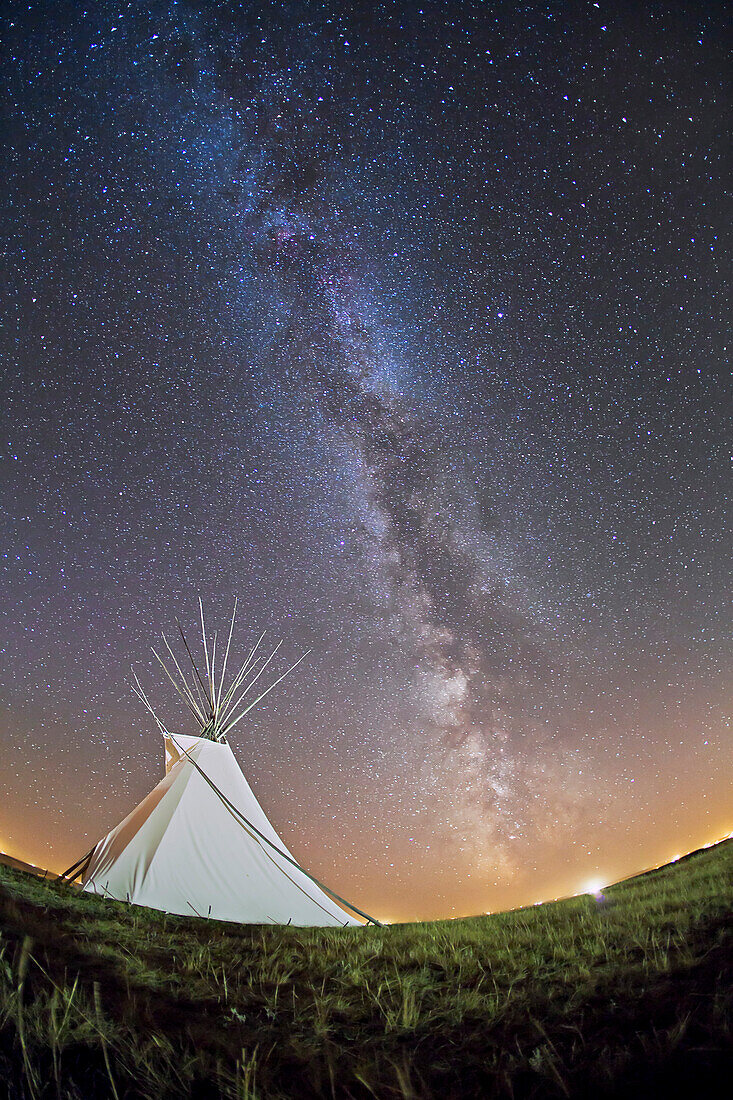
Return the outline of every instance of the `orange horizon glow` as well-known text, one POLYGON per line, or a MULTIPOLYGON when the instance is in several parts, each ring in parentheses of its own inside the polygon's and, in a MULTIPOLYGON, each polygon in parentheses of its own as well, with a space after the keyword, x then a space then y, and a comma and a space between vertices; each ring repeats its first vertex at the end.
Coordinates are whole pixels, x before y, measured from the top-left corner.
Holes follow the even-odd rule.
MULTIPOLYGON (((435 920, 457 920, 473 918, 479 916, 491 916, 554 903, 587 894, 594 895, 627 880, 675 863, 693 853, 711 848, 733 838, 733 828, 711 839, 695 845, 683 852, 644 867, 633 870, 619 878, 611 881, 602 881, 602 876, 596 876, 582 887, 574 891, 570 890, 559 892, 556 896, 548 897, 503 909, 486 910, 482 912, 468 912, 460 914, 434 918, 403 917, 399 918, 380 914, 378 907, 374 907, 377 918, 383 925, 394 925, 406 923, 429 923, 435 920), (591 885, 598 885, 598 890, 590 890, 591 885)), ((43 871, 56 875, 61 874, 68 864, 47 865, 30 855, 28 850, 18 849, 12 851, 0 841, 0 856, 7 856, 43 871)))

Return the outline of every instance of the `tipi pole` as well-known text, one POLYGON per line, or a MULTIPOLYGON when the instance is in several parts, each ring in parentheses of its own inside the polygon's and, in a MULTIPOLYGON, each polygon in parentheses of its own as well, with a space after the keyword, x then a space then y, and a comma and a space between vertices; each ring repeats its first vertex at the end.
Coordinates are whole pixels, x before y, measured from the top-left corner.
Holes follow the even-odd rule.
POLYGON ((65 871, 58 875, 55 881, 58 882, 63 880, 72 881, 85 872, 86 866, 91 858, 97 846, 96 843, 84 856, 73 864, 65 871))
POLYGON ((228 712, 231 700, 247 675, 250 675, 262 658, 258 656, 255 660, 255 655, 265 635, 264 630, 255 643, 242 666, 233 679, 218 707, 218 713, 220 716, 228 712))
POLYGON ((207 679, 209 686, 209 694, 211 699, 212 711, 213 711, 215 703, 214 703, 213 674, 207 642, 202 600, 199 596, 200 617, 202 632, 202 640, 205 659, 207 679))
POLYGON ((177 683, 160 656, 153 647, 152 651, 178 695, 182 698, 186 705, 197 720, 203 727, 205 723, 199 712, 188 699, 183 689, 177 683))
MULTIPOLYGON (((241 714, 227 722, 223 730, 223 735, 225 735, 233 729, 249 711, 258 703, 291 672, 295 669, 300 662, 309 654, 310 650, 308 650, 285 672, 254 700, 246 708, 241 714)), ((247 689, 247 692, 254 682, 254 679, 247 689)), ((237 707, 241 702, 244 694, 238 702, 237 707)), ((236 712, 236 708, 232 708, 232 713, 236 712)))
POLYGON ((224 681, 234 626, 238 601, 235 596, 233 612, 230 627, 223 663, 216 701, 217 712, 220 708, 224 681))
POLYGON ((235 703, 230 702, 226 709, 222 709, 221 721, 224 726, 226 721, 228 721, 230 715, 234 714, 247 694, 268 666, 275 656, 282 644, 280 640, 272 652, 257 671, 255 676, 248 683, 235 703))
POLYGON ((176 623, 185 648, 190 660, 197 680, 200 685, 206 699, 211 707, 212 701, 209 699, 207 689, 202 679, 191 652, 181 626, 180 621, 176 618, 176 623))
MULTIPOLYGON (((187 695, 191 704, 195 706, 197 711, 201 711, 200 704, 200 692, 198 699, 188 685, 186 678, 165 635, 161 634, 162 638, 173 661, 187 695)), ((203 712, 201 712, 201 719, 203 725, 204 719, 203 712)), ((196 685, 194 680, 194 687, 196 685)))

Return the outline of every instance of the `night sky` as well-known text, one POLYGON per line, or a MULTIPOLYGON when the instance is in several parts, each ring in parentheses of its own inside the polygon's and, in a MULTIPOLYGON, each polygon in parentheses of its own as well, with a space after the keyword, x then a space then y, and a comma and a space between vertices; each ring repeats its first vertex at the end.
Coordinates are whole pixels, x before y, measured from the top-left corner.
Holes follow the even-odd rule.
POLYGON ((230 738, 235 753, 272 822, 307 869, 382 919, 456 916, 535 902, 623 876, 711 840, 733 827, 731 704, 730 378, 725 356, 725 172, 727 18, 716 3, 161 3, 6 3, 2 4, 2 331, 0 848, 56 870, 69 864, 126 814, 162 776, 161 739, 129 688, 131 663, 172 729, 194 732, 156 670, 150 648, 178 616, 194 630, 199 593, 211 624, 223 628, 236 595, 242 607, 238 653, 261 632, 283 640, 281 670, 309 648, 309 657, 230 738))

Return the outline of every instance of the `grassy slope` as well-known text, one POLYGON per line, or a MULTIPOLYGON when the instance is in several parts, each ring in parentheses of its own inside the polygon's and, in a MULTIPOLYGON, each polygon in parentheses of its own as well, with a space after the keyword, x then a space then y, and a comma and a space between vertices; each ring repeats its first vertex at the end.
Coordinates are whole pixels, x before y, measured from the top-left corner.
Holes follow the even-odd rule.
POLYGON ((731 1064, 733 840, 609 889, 602 905, 587 896, 491 917, 380 928, 328 930, 238 926, 170 916, 84 895, 0 866, 0 1073, 13 1097, 173 1096, 330 1097, 642 1096, 707 1096, 731 1064))

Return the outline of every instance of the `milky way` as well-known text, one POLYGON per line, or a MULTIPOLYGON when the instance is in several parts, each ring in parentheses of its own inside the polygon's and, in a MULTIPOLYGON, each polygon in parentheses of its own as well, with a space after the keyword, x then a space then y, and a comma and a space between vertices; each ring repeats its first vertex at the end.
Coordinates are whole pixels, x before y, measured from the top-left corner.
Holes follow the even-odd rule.
POLYGON ((721 6, 679 5, 642 12, 628 5, 268 5, 100 5, 11 5, 3 15, 5 127, 3 405, 3 751, 0 845, 38 862, 64 865, 125 814, 158 775, 161 751, 127 686, 131 661, 179 722, 162 686, 156 689, 150 647, 177 616, 193 621, 198 593, 221 624, 236 594, 248 612, 241 647, 262 627, 285 639, 283 661, 310 647, 309 660, 234 739, 234 749, 277 828, 313 872, 382 917, 456 915, 578 890, 587 878, 624 875, 730 829, 730 695, 729 380, 723 346, 723 190, 725 17, 721 6))

